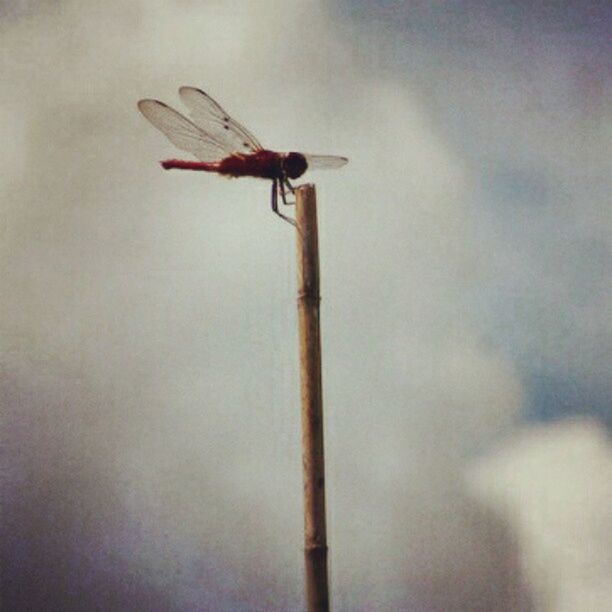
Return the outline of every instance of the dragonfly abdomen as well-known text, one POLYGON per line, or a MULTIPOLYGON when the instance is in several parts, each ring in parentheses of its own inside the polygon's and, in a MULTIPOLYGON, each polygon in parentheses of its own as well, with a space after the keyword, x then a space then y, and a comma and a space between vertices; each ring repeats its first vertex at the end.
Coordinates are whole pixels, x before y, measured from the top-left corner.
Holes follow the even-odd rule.
POLYGON ((191 170, 211 172, 218 172, 218 162, 211 162, 213 163, 205 162, 193 161, 174 159, 168 159, 160 162, 164 169, 176 169, 191 170))

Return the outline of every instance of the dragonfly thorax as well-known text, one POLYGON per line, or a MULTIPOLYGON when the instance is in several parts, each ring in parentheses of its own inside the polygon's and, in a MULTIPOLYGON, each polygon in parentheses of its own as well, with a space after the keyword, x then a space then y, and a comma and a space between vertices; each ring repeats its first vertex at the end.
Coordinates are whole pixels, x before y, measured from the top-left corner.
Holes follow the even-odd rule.
POLYGON ((303 175, 306 170, 308 165, 305 156, 300 153, 294 152, 290 152, 283 157, 282 164, 282 169, 287 178, 295 179, 303 175))

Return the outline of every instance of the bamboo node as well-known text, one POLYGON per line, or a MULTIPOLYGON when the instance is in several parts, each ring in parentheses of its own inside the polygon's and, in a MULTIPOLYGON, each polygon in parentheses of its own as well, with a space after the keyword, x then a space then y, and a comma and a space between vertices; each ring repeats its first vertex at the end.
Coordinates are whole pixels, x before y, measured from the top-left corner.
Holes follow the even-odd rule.
POLYGON ((329 551, 327 545, 313 544, 309 544, 304 546, 304 551, 307 552, 312 552, 321 551, 325 552, 329 551))
POLYGON ((320 295, 313 294, 308 292, 298 292, 298 301, 310 301, 320 303, 321 299, 320 295))

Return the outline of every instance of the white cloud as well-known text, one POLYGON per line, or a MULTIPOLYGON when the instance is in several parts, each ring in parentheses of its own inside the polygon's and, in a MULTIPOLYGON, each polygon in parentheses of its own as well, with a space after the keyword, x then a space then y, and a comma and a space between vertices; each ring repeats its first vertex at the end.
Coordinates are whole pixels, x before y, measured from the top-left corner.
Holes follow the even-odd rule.
POLYGON ((593 421, 568 421, 553 426, 533 428, 511 440, 487 460, 482 460, 473 473, 475 487, 484 503, 512 525, 518 541, 525 573, 529 581, 537 610, 602 612, 608 609, 612 590, 612 560, 610 556, 612 525, 612 455, 606 432, 593 421))
MULTIPOLYGON (((3 246, 2 337, 9 350, 3 362, 12 453, 11 536, 31 545, 32 565, 47 555, 59 562, 44 568, 52 595, 62 601, 65 575, 86 600, 112 608, 119 601, 150 609, 240 608, 293 609, 301 605, 301 495, 294 318, 293 235, 269 212, 267 184, 160 171, 157 160, 176 153, 137 113, 134 102, 150 95, 178 105, 176 89, 185 83, 204 87, 270 146, 349 155, 351 163, 340 172, 316 175, 320 201, 332 577, 338 608, 398 609, 408 601, 416 609, 474 610, 474 602, 496 602, 498 589, 521 591, 512 574, 513 561, 496 549, 498 538, 509 538, 505 527, 467 498, 462 485, 464 458, 512 424, 524 399, 515 367, 483 341, 470 295, 488 269, 474 243, 469 201, 474 179, 463 159, 439 133, 405 81, 370 72, 354 59, 356 42, 337 31, 322 2, 206 2, 64 3, 59 8, 3 25, 3 66, 9 86, 0 93, 0 115, 16 118, 0 125, 0 147, 14 159, 2 188, 7 224, 3 246), (147 592, 165 594, 152 604, 125 576, 147 592), (25 493, 18 486, 23 473, 29 478, 25 493)), ((46 593, 29 588, 30 608, 46 593)), ((27 585, 27 576, 16 576, 15 583, 27 585)))

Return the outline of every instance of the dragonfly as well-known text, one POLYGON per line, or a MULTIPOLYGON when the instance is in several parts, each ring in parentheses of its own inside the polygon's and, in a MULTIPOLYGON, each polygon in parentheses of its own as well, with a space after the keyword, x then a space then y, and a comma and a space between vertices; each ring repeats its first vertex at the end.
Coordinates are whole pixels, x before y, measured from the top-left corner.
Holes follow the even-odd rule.
POLYGON ((226 112, 213 98, 200 89, 188 86, 179 88, 179 94, 190 115, 190 119, 158 99, 143 99, 138 102, 138 109, 150 123, 165 135, 168 140, 179 149, 193 155, 198 161, 171 159, 160 161, 163 168, 211 172, 228 177, 254 177, 272 180, 271 207, 275 214, 295 226, 294 220, 280 212, 278 204, 279 195, 284 205, 294 204, 287 201, 286 190, 293 193, 294 188, 290 181, 299 178, 309 169, 338 168, 349 162, 346 157, 331 155, 312 155, 296 152, 281 153, 264 148, 254 135, 226 112))

